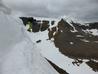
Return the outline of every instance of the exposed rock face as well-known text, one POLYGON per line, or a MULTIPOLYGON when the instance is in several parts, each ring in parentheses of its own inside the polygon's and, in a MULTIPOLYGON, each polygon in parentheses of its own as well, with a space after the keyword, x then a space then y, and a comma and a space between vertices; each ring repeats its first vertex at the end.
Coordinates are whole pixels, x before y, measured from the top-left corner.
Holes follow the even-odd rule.
POLYGON ((61 52, 66 55, 70 57, 79 58, 91 58, 98 59, 98 46, 97 45, 98 43, 94 43, 94 41, 98 40, 98 37, 97 36, 89 35, 91 34, 87 34, 81 30, 83 29, 77 25, 75 27, 77 30, 78 31, 73 33, 73 32, 70 31, 73 29, 70 25, 71 24, 66 23, 66 20, 64 23, 64 20, 61 20, 58 24, 58 30, 54 36, 54 40, 55 46, 59 48, 60 52, 61 52), (76 37, 79 35, 80 35, 80 37, 76 37))

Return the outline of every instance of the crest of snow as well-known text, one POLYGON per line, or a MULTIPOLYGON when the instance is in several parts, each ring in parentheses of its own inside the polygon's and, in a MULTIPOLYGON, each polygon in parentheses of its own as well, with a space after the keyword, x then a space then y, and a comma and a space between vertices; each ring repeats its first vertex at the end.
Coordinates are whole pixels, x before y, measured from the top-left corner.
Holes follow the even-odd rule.
MULTIPOLYGON (((51 64, 47 64, 49 63, 40 55, 38 48, 37 49, 34 43, 32 43, 31 39, 30 39, 28 34, 24 28, 22 21, 19 20, 21 19, 12 16, 10 15, 5 14, 7 13, 2 12, 2 11, 4 10, 0 10, 2 13, 2 14, 0 13, 0 74, 58 74, 53 68, 53 67, 49 65, 51 64)), ((6 8, 5 10, 7 11, 6 8)), ((1 0, 0 1, 1 3, 1 0)))
POLYGON ((0 13, 3 13, 10 14, 11 12, 9 8, 5 6, 3 2, 1 1, 3 0, 0 0, 0 13))
MULTIPOLYGON (((15 21, 16 18, 13 17, 9 15, 4 14, 0 14, 0 46, 2 49, 0 50, 4 51, 4 49, 6 49, 13 45, 14 43, 18 43, 19 42, 22 40, 23 40, 24 36, 23 38, 22 32, 21 32, 23 27, 21 26, 23 26, 21 22, 20 23, 20 19, 19 21, 15 21), (14 25, 14 23, 15 23, 15 24, 14 25), (11 26, 12 26, 12 27, 11 28, 11 26), (19 31, 20 31, 20 32, 19 33, 19 31)), ((0 52, 0 53, 4 54, 1 52, 0 52)), ((17 17, 17 19, 18 19, 18 18, 17 17)))

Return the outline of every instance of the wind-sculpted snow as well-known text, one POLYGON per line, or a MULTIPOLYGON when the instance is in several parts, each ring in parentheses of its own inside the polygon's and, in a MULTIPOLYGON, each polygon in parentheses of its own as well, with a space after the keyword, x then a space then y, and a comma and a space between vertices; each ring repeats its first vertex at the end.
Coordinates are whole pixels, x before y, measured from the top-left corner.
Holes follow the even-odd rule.
POLYGON ((2 0, 0 0, 0 14, 2 12, 8 14, 12 13, 11 12, 9 8, 5 6, 2 0))
MULTIPOLYGON (((2 11, 0 8, 0 70, 0 74, 58 74, 53 68, 45 59, 46 58, 43 58, 35 44, 33 43, 29 37, 29 35, 25 29, 25 28, 21 20, 20 19, 2 12, 2 11)), ((1 3, 0 2, 1 6, 0 7, 1 8, 3 7, 1 3)))

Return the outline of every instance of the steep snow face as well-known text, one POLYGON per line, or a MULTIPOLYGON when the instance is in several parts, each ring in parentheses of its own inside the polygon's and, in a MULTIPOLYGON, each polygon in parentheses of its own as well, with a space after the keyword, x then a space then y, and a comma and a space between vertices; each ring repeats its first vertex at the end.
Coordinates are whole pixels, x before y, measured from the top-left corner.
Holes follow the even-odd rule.
POLYGON ((1 12, 5 13, 10 14, 10 9, 3 4, 2 0, 0 0, 0 14, 1 12))
POLYGON ((15 24, 14 23, 15 21, 14 18, 12 19, 12 17, 9 18, 9 16, 5 15, 4 13, 3 15, 0 15, 0 25, 1 27, 0 27, 0 34, 2 35, 0 36, 0 40, 2 43, 0 43, 0 48, 2 46, 3 48, 6 48, 6 46, 9 47, 11 45, 22 40, 23 37, 22 35, 22 32, 18 32, 18 31, 21 31, 22 29, 21 25, 19 25, 19 23, 18 23, 17 20, 15 24), (9 44, 10 41, 10 44, 9 44), (15 26, 15 25, 17 25, 15 26), (6 17, 6 18, 5 17, 6 17), (9 25, 10 24, 10 25, 9 25), (12 27, 11 27, 12 26, 12 27), (6 43, 5 42, 6 42, 6 43))
POLYGON ((22 31, 22 26, 24 26, 20 24, 23 24, 17 21, 14 20, 17 19, 9 15, 8 17, 9 12, 8 14, 3 12, 4 11, 2 10, 7 11, 6 7, 4 6, 2 2, 0 4, 1 5, 0 8, 0 55, 4 53, 2 52, 8 52, 9 50, 8 49, 16 43, 20 42, 23 38, 22 31), (2 9, 3 8, 5 9, 2 9))
POLYGON ((36 47, 32 42, 29 37, 21 21, 17 18, 15 18, 10 15, 6 14, 1 10, 0 11, 1 12, 3 13, 0 13, 0 74, 58 74, 48 63, 40 54, 38 49, 36 47))

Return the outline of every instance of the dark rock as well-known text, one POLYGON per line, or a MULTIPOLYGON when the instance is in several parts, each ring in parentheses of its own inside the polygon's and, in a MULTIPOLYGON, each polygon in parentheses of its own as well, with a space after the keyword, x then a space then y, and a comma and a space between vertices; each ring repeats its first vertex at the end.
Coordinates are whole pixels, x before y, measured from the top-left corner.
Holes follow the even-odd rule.
POLYGON ((25 24, 25 27, 28 22, 32 22, 33 18, 34 17, 20 17, 20 18, 23 22, 24 26, 25 24))
POLYGON ((91 58, 98 59, 98 46, 97 45, 98 43, 94 43, 95 40, 98 40, 98 36, 96 37, 92 35, 88 34, 87 35, 84 31, 83 33, 82 29, 80 27, 80 24, 78 27, 77 23, 75 26, 75 23, 73 24, 74 26, 78 31, 79 32, 72 33, 74 32, 69 31, 74 29, 69 25, 71 24, 69 24, 65 21, 62 19, 58 24, 58 30, 54 36, 52 35, 53 31, 49 31, 51 35, 51 37, 55 38, 54 39, 54 43, 57 48, 59 48, 59 51, 63 53, 63 54, 68 56, 72 58, 82 58, 80 59, 85 58, 91 58), (84 37, 75 37, 78 35, 82 35, 84 37), (81 40, 85 40, 83 39, 90 41, 88 42, 83 41, 81 40), (78 30, 79 27, 81 29, 81 30, 80 30, 78 30), (62 29, 63 32, 61 32, 62 29), (91 36, 93 37, 88 37, 91 36))
POLYGON ((41 41, 42 40, 38 40, 37 42, 36 40, 36 43, 40 43, 41 41))

